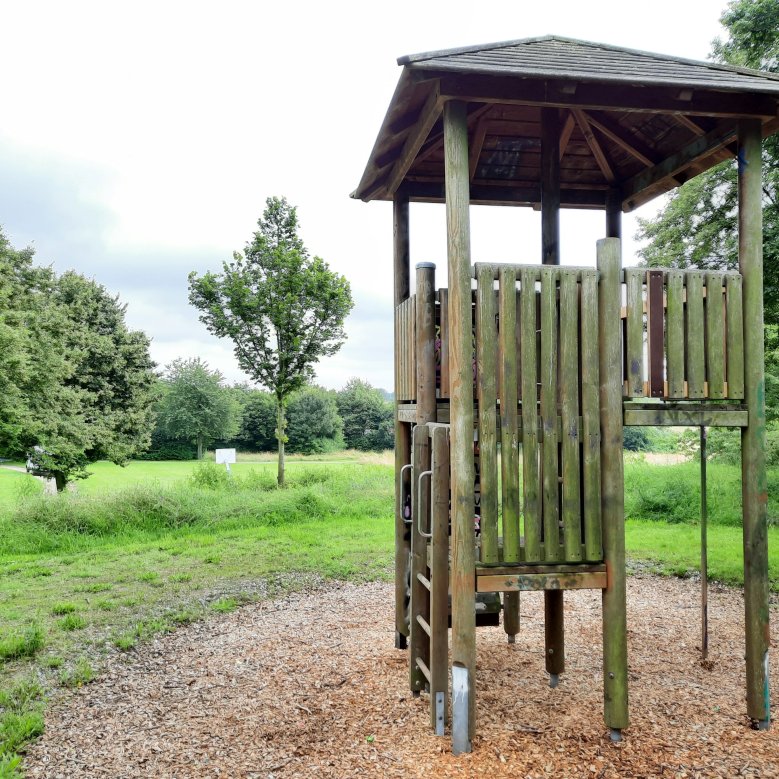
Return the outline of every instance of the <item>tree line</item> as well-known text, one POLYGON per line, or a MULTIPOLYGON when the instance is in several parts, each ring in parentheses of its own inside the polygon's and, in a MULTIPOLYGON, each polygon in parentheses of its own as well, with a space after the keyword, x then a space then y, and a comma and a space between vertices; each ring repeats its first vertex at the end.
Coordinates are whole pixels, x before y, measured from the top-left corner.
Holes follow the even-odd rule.
MULTIPOLYGON (((226 447, 248 452, 269 452, 277 449, 277 404, 274 394, 244 384, 226 385, 219 371, 211 370, 204 361, 196 359, 174 361, 167 366, 159 383, 159 398, 155 406, 156 422, 149 451, 141 456, 145 459, 201 459, 207 448, 226 447)), ((288 452, 306 454, 326 453, 346 448, 368 451, 381 451, 394 446, 393 405, 386 393, 357 378, 352 378, 339 392, 310 384, 292 393, 285 406, 285 445, 288 452)))

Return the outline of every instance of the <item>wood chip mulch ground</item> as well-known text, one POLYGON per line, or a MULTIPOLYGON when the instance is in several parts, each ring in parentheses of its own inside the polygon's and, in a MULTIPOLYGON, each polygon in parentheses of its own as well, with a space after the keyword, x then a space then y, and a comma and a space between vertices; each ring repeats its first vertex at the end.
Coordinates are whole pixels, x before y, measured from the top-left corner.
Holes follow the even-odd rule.
MULTIPOLYGON (((509 647, 501 628, 481 628, 478 637, 478 736, 472 754, 453 758, 448 738, 437 738, 429 732, 426 695, 414 700, 407 688, 407 653, 393 649, 391 586, 384 584, 336 585, 255 605, 180 630, 135 652, 115 657, 99 680, 50 706, 44 737, 29 749, 25 762, 28 777, 229 777, 275 779, 294 777, 697 777, 779 776, 779 723, 770 732, 752 732, 745 717, 743 643, 743 597, 740 591, 716 587, 710 594, 711 661, 703 667, 699 654, 698 582, 643 576, 629 578, 631 725, 622 744, 611 745, 602 718, 600 593, 566 592, 567 669, 557 690, 549 689, 543 669, 543 603, 541 593, 522 595, 522 630, 515 645, 509 647)), ((779 676, 775 661, 772 670, 772 701, 779 702, 779 676)), ((779 623, 779 609, 773 606, 772 625, 779 623)))

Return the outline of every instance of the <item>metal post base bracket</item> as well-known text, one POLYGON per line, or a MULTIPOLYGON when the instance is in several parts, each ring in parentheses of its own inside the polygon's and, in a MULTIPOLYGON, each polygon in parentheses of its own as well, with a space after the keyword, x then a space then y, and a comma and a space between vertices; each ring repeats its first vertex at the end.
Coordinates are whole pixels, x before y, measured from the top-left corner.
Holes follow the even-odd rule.
POLYGON ((622 740, 622 733, 621 729, 614 728, 610 728, 610 740, 614 743, 620 743, 622 740))
POLYGON ((470 694, 468 668, 458 665, 452 665, 452 750, 454 755, 472 752, 472 746, 469 737, 469 700, 470 694))
POLYGON ((765 720, 752 720, 751 725, 752 729, 757 730, 770 730, 771 722, 770 718, 765 720))
POLYGON ((444 736, 445 718, 445 693, 441 691, 437 691, 435 694, 435 714, 436 718, 435 731, 436 736, 444 736))
POLYGON ((559 674, 551 673, 549 677, 549 687, 553 689, 557 687, 560 679, 559 674))

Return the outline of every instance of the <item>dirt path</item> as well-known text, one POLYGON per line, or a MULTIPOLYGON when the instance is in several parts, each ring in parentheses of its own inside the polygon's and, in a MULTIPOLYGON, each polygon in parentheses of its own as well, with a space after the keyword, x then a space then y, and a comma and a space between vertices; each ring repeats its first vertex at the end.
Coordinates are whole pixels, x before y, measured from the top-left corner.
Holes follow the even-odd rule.
MULTIPOLYGON (((407 689, 406 653, 392 649, 390 586, 384 584, 342 585, 244 608, 235 613, 177 631, 138 651, 115 657, 101 679, 50 707, 45 736, 30 749, 25 764, 29 777, 223 777, 277 779, 292 777, 605 777, 779 777, 779 726, 762 734, 746 728, 743 680, 743 597, 735 590, 718 589, 711 593, 711 670, 704 669, 698 660, 698 587, 694 582, 641 576, 629 578, 631 726, 622 745, 610 745, 601 718, 600 596, 592 592, 566 593, 568 669, 557 690, 549 690, 543 670, 543 600, 538 592, 522 597, 522 633, 510 648, 500 628, 481 628, 478 639, 478 736, 473 754, 454 759, 448 741, 429 734, 426 696, 414 700, 407 689)), ((779 673, 774 659, 771 685, 775 719, 779 700, 779 673)), ((779 622, 779 610, 773 606, 773 626, 779 622)))

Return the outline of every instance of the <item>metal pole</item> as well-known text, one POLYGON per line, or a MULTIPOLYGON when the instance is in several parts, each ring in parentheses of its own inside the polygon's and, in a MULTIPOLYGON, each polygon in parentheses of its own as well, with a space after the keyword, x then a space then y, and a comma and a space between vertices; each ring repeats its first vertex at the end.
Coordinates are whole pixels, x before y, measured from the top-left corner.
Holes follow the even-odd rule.
POLYGON ((700 426, 700 452, 701 464, 700 468, 701 480, 701 620, 702 634, 701 645, 702 659, 706 660, 708 656, 708 584, 707 561, 707 520, 708 516, 707 505, 707 432, 705 426, 700 426))

